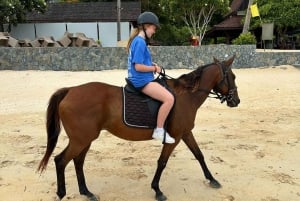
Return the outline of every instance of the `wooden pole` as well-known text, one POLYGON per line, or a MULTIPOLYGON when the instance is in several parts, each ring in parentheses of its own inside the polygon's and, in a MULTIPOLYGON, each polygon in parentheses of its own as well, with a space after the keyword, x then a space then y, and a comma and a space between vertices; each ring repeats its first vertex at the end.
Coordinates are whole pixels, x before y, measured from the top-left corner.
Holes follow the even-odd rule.
POLYGON ((121 0, 117 0, 117 41, 121 41, 121 0))
POLYGON ((248 6, 246 14, 246 16, 244 24, 242 33, 247 33, 249 29, 251 17, 251 12, 250 8, 253 2, 253 0, 249 0, 248 6))

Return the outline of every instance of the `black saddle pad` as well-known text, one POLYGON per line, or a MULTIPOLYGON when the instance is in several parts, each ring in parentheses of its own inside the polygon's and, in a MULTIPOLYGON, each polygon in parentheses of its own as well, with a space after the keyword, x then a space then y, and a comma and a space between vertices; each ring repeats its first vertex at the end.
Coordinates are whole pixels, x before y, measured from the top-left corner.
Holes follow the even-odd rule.
POLYGON ((152 98, 141 93, 129 91, 125 88, 129 86, 127 86, 123 88, 123 120, 124 122, 127 126, 143 128, 155 128, 156 126, 156 122, 158 110, 161 104, 162 103, 158 101, 153 99, 152 98))

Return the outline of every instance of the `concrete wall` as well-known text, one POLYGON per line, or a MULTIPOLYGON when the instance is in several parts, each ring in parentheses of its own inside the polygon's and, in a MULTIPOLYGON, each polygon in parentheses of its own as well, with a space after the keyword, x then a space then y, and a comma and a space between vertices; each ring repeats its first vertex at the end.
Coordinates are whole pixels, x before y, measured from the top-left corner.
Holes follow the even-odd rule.
MULTIPOLYGON (((125 48, 108 47, 96 48, 61 47, 57 48, 52 47, 46 48, 20 48, 0 47, 0 70, 64 70, 71 71, 92 70, 123 69, 127 69, 127 54, 125 48)), ((165 46, 151 47, 151 51, 155 62, 167 69, 194 68, 201 65, 213 62, 213 56, 221 60, 236 54, 236 58, 232 66, 234 68, 243 68, 267 66, 273 66, 300 63, 300 51, 278 52, 274 50, 268 51, 257 51, 254 45, 210 45, 206 46, 195 47, 191 46, 165 46)))

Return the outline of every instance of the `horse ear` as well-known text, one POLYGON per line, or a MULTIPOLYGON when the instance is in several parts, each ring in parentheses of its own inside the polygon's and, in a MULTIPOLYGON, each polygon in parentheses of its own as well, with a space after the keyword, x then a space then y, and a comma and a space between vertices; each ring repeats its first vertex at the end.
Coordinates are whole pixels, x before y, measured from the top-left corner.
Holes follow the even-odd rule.
POLYGON ((228 66, 230 66, 233 62, 235 58, 236 55, 233 55, 231 58, 226 61, 225 60, 225 65, 228 66))
POLYGON ((216 58, 213 56, 213 59, 214 63, 220 63, 220 61, 216 58))

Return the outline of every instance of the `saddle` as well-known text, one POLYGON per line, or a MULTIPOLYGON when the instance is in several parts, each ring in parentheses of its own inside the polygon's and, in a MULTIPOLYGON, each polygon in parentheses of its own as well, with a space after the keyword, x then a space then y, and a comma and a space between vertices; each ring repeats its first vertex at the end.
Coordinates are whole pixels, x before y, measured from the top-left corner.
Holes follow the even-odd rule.
MULTIPOLYGON (((123 121, 127 126, 143 128, 150 128, 152 129, 156 127, 157 117, 158 112, 161 102, 150 97, 144 94, 139 90, 135 88, 131 82, 126 78, 125 79, 127 84, 123 88, 123 121)), ((164 86, 167 86, 166 82, 162 78, 155 80, 164 86)))

